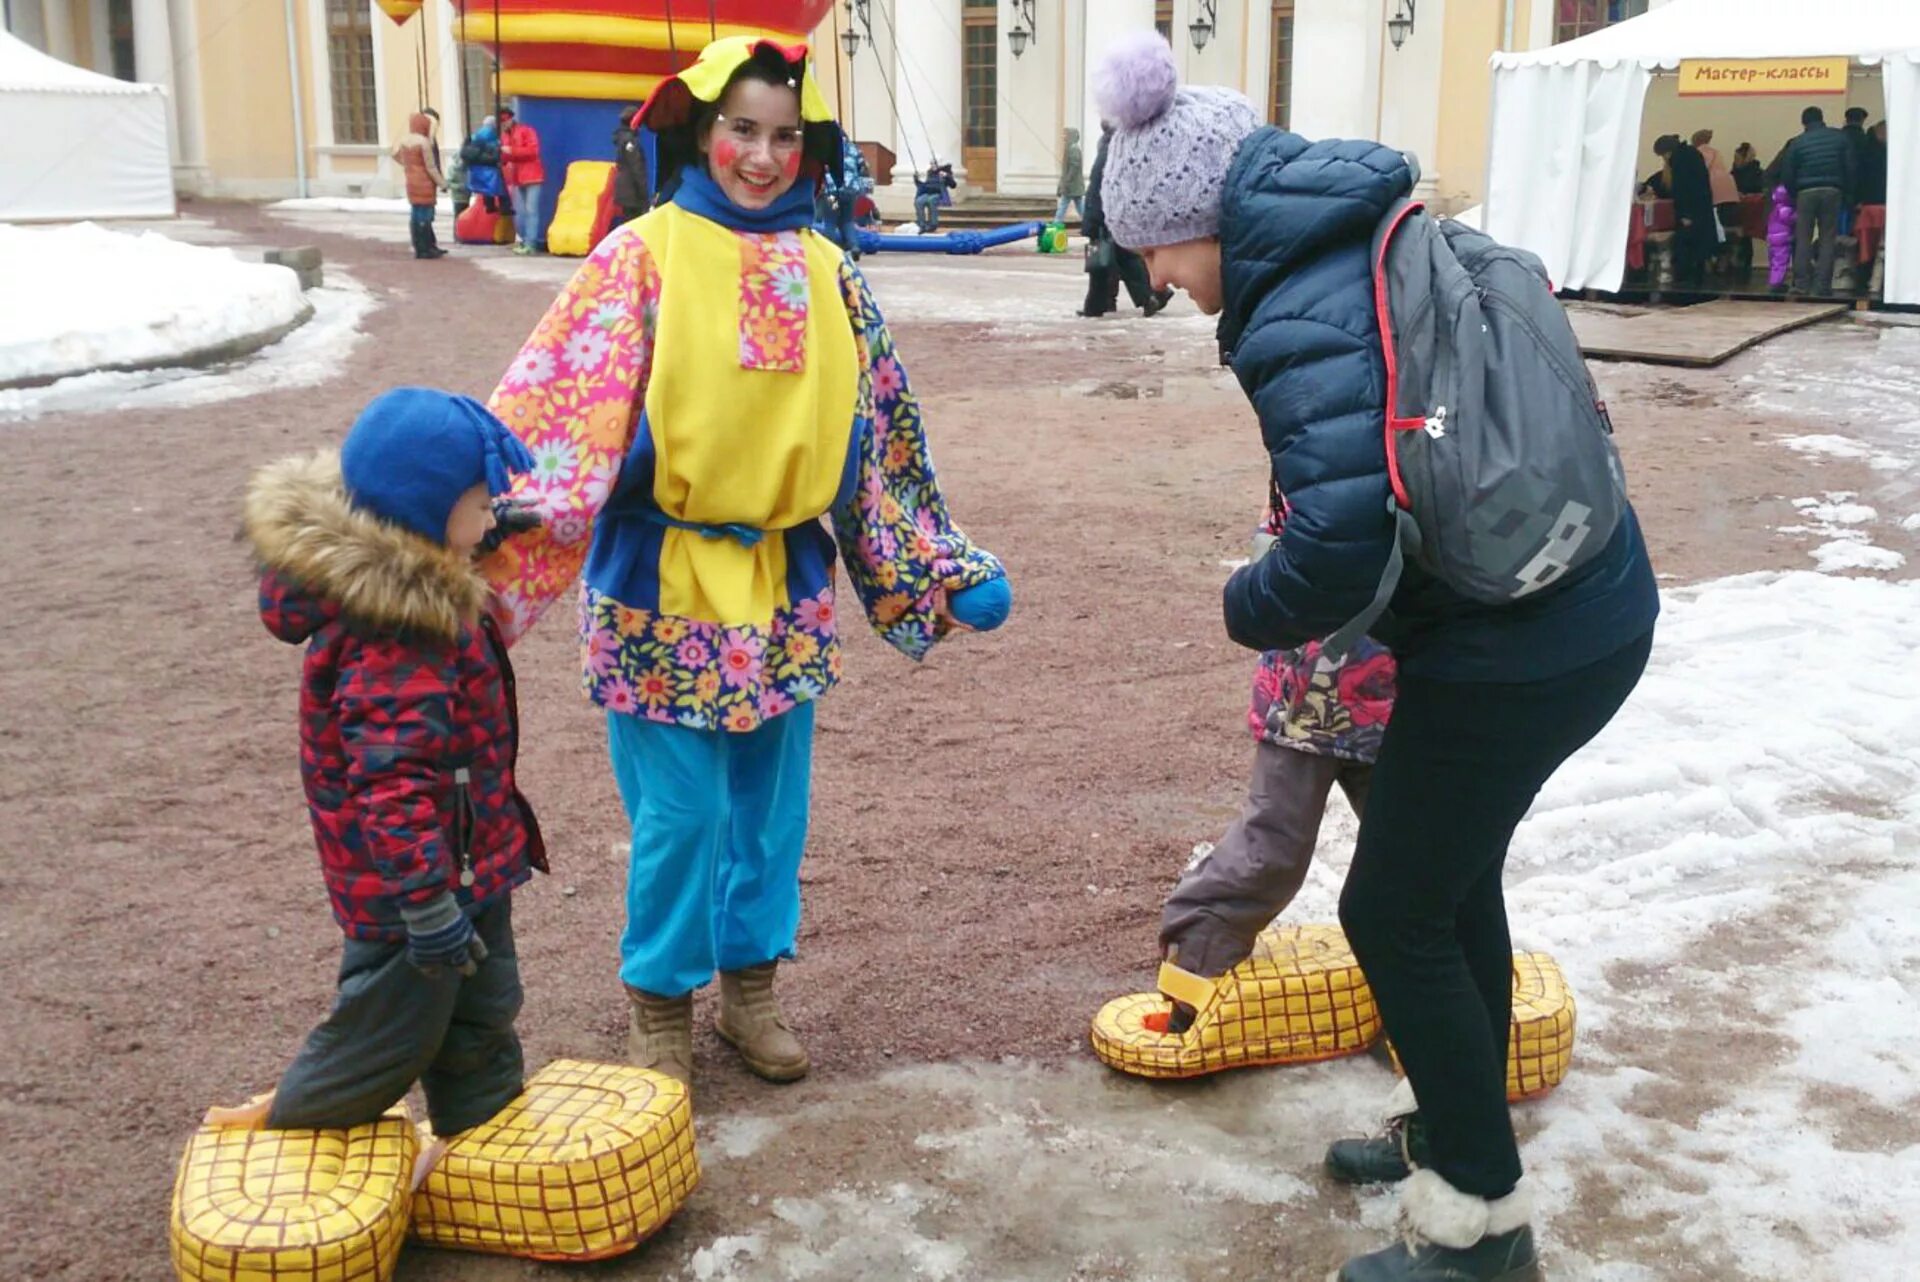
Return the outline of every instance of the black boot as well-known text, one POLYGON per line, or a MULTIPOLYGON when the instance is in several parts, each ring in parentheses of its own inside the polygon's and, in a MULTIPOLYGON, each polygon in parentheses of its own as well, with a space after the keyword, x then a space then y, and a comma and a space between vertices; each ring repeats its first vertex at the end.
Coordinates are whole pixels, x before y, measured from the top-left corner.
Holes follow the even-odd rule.
POLYGON ((1337 1282, 1540 1282, 1541 1276, 1529 1226, 1523 1226, 1509 1233, 1483 1238, 1473 1246, 1459 1251, 1424 1242, 1415 1247, 1401 1242, 1385 1250, 1353 1258, 1335 1275, 1337 1282))
POLYGON ((1325 1169, 1332 1178, 1344 1183, 1358 1185, 1397 1183, 1406 1179, 1414 1169, 1428 1164, 1430 1156, 1425 1122, 1417 1112, 1390 1119, 1381 1133, 1372 1137, 1336 1140, 1330 1145, 1325 1158, 1325 1169))
POLYGON ((425 247, 421 257, 430 258, 438 258, 446 256, 447 251, 438 246, 436 232, 432 223, 421 224, 422 240, 425 247))
POLYGON ((1529 1224, 1530 1200, 1520 1188, 1499 1199, 1487 1200, 1457 1190, 1436 1172, 1422 1169, 1409 1179, 1401 1191, 1400 1216, 1404 1231, 1403 1240, 1385 1249, 1350 1259, 1328 1282, 1540 1282, 1541 1276, 1529 1224))

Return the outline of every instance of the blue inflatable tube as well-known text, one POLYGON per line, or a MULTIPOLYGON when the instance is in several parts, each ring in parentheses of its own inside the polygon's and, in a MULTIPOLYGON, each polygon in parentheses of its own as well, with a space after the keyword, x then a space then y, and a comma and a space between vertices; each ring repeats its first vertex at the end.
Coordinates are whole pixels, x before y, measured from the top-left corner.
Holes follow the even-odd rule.
POLYGON ((917 235, 880 234, 861 229, 858 234, 862 254, 884 251, 962 255, 980 254, 985 249, 1013 243, 1038 236, 1045 226, 1042 222, 1033 221, 1007 226, 988 232, 961 230, 945 233, 917 235))

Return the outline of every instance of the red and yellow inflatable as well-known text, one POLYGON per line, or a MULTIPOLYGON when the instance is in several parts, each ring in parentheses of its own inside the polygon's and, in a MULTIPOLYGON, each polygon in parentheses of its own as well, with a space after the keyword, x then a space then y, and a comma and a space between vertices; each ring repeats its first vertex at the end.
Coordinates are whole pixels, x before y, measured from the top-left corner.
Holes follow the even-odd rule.
MULTIPOLYGON (((686 68, 712 39, 738 35, 761 35, 803 41, 830 12, 833 0, 609 0, 499 0, 497 11, 491 0, 465 0, 456 31, 462 40, 499 51, 501 93, 538 98, 644 102, 663 78, 686 68)), ((381 0, 399 7, 419 0, 381 0)))

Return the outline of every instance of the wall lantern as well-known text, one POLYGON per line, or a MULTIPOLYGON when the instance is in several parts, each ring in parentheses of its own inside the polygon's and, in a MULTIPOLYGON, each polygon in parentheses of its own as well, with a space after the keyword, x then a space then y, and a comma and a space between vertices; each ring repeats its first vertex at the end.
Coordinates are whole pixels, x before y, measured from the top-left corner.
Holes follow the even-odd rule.
POLYGON ((1395 50, 1399 50, 1414 30, 1416 0, 1397 0, 1396 10, 1387 23, 1390 40, 1395 50))
POLYGON ((871 0, 846 0, 847 21, 846 28, 840 35, 840 41, 850 62, 857 54, 862 44, 860 30, 863 25, 867 32, 867 39, 871 42, 872 34, 870 11, 871 0))
POLYGON ((1197 6, 1196 15, 1189 25, 1189 34, 1195 52, 1203 51, 1214 33, 1217 25, 1217 0, 1196 0, 1197 6))
POLYGON ((1015 59, 1021 57, 1030 42, 1036 40, 1035 12, 1035 0, 1009 0, 1014 14, 1013 22, 1007 34, 1010 47, 1015 59))

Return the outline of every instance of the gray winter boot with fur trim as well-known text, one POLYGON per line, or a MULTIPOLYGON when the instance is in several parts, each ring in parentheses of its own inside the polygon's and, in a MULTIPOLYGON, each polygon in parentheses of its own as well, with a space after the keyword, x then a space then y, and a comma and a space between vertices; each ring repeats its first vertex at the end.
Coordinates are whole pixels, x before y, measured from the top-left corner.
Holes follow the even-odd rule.
POLYGON ((1405 1234, 1403 1240, 1383 1250, 1355 1257, 1329 1278, 1329 1282, 1542 1282, 1530 1228, 1530 1198, 1523 1188, 1492 1201, 1457 1191, 1433 1170, 1415 1170, 1402 1185, 1400 1213, 1405 1234))

